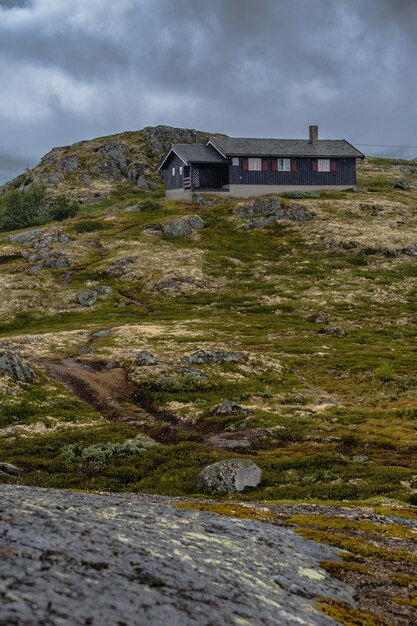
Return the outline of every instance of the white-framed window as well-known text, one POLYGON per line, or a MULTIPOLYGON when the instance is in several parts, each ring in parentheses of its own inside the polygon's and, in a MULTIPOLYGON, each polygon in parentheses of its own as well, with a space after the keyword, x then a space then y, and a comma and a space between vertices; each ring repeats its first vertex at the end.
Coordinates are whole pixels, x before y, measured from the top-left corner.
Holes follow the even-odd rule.
POLYGON ((175 167, 172 167, 171 173, 174 178, 176 171, 175 167))
POLYGON ((183 173, 183 166, 180 166, 179 169, 179 175, 182 175, 183 173))
POLYGON ((279 158, 277 161, 277 165, 278 171, 291 171, 291 163, 289 158, 279 158))
POLYGON ((233 157, 232 160, 232 165, 235 166, 239 166, 240 162, 239 163, 239 158, 237 157, 233 157))
POLYGON ((248 161, 248 169, 251 171, 262 171, 262 159, 260 158, 249 158, 248 161))
POLYGON ((318 159, 318 171, 321 172, 330 172, 330 159, 318 159))

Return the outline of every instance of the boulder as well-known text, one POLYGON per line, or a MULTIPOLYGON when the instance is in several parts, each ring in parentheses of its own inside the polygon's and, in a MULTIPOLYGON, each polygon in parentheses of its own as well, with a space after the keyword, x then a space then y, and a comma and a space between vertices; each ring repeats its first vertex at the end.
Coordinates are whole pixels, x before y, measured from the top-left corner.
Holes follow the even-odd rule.
POLYGON ((311 316, 310 319, 313 323, 320 324, 325 324, 327 321, 325 314, 322 312, 318 312, 320 313, 311 316))
POLYGON ((408 190, 409 188, 409 186, 406 180, 405 179, 401 179, 397 181, 394 186, 394 189, 401 190, 408 190))
POLYGON ((229 415, 234 414, 249 415, 253 412, 233 402, 228 400, 221 403, 212 409, 211 413, 215 415, 229 415))
POLYGON ((208 381, 208 377, 205 373, 201 371, 191 367, 182 366, 178 369, 178 373, 183 376, 188 376, 203 382, 208 381))
POLYGON ((95 289, 99 295, 109 295, 113 293, 113 289, 111 286, 99 285, 100 286, 96 286, 95 289))
POLYGON ((23 470, 16 466, 12 464, 3 462, 0 462, 0 474, 5 474, 11 476, 19 476, 23 471, 23 470))
POLYGON ((144 350, 137 353, 135 359, 137 365, 142 366, 149 366, 154 365, 158 362, 157 361, 154 355, 150 352, 146 350, 144 350))
POLYGON ((245 359, 243 353, 239 352, 225 351, 209 349, 201 349, 183 358, 183 363, 190 364, 200 363, 201 364, 211 362, 221 363, 228 362, 241 362, 245 359))
POLYGON ((321 335, 322 334, 333 336, 345 336, 347 335, 346 331, 340 328, 336 327, 332 327, 328 326, 323 328, 318 331, 321 335))
POLYGON ((86 173, 82 173, 78 176, 78 180, 83 184, 88 187, 91 185, 91 180, 90 176, 86 173))
POLYGON ((240 205, 234 208, 233 213, 237 215, 247 216, 262 215, 268 216, 282 210, 282 204, 280 198, 259 198, 240 205))
POLYGON ((150 190, 150 186, 148 182, 145 178, 145 177, 141 175, 137 178, 136 183, 138 188, 143 191, 147 191, 150 190))
POLYGON ((0 350, 0 371, 8 375, 17 382, 30 382, 35 376, 33 369, 28 364, 24 363, 20 356, 11 350, 0 350))
POLYGON ((260 468, 250 460, 238 458, 217 462, 205 468, 200 472, 198 484, 199 488, 208 493, 221 492, 230 493, 239 493, 249 488, 255 488, 260 484, 262 476, 262 472, 260 468))
POLYGON ((40 228, 36 229, 33 229, 23 232, 15 234, 9 236, 8 239, 11 243, 17 243, 22 245, 26 245, 35 239, 43 233, 46 229, 40 228))
POLYGON ((89 307, 95 304, 97 300, 97 295, 98 295, 96 290, 83 290, 77 294, 77 298, 80 305, 85 307, 89 307))
POLYGON ((44 183, 48 186, 54 186, 64 181, 64 176, 60 173, 55 171, 48 174, 44 179, 44 183))
POLYGON ((162 232, 165 236, 174 238, 181 237, 187 237, 191 235, 193 229, 200 229, 204 227, 204 222, 201 217, 197 216, 191 216, 189 217, 179 218, 166 223, 162 227, 162 232))

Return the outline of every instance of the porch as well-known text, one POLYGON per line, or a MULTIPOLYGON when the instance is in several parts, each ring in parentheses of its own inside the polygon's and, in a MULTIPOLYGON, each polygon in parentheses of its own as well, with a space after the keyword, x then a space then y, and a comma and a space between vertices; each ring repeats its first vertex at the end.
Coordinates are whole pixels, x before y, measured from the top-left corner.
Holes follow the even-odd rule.
POLYGON ((229 191, 229 166, 222 164, 192 164, 184 167, 184 190, 191 191, 204 191, 208 192, 225 191, 229 191))

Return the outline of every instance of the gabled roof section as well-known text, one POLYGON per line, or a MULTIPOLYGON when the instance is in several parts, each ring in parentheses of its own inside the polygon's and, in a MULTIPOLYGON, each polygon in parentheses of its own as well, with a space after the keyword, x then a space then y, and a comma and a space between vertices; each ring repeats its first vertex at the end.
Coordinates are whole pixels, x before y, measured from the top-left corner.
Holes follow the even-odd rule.
POLYGON ((186 165, 190 163, 204 163, 211 164, 223 163, 227 160, 213 147, 206 144, 172 144, 168 151, 161 161, 158 170, 162 170, 164 164, 172 153, 175 153, 186 165))
POLYGON ((272 156, 281 157, 314 157, 323 158, 330 157, 363 158, 364 155, 345 140, 318 140, 318 144, 311 144, 308 140, 296 139, 270 139, 215 137, 208 140, 208 145, 212 146, 226 157, 272 156))

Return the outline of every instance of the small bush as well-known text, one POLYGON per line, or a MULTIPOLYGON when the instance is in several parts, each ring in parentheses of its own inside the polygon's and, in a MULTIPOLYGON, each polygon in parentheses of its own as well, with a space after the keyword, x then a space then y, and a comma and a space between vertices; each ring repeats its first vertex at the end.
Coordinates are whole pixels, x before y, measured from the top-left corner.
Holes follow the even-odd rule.
POLYGON ((51 204, 48 211, 48 215, 51 220, 56 220, 60 221, 68 218, 73 217, 77 214, 79 210, 79 206, 75 201, 69 202, 65 195, 59 195, 51 204))
POLYGON ((43 222, 41 211, 45 201, 45 197, 46 193, 44 185, 37 183, 23 190, 14 189, 7 193, 1 198, 0 205, 0 226, 1 230, 6 231, 21 229, 39 224, 43 222))
POLYGON ((150 199, 147 199, 142 202, 138 204, 140 211, 144 211, 145 212, 149 211, 153 211, 161 209, 161 204, 158 202, 154 200, 150 199))
POLYGON ((62 450, 62 455, 65 460, 79 465, 86 471, 91 472, 102 467, 108 462, 115 457, 125 457, 135 455, 155 446, 156 444, 150 440, 143 440, 141 441, 127 441, 123 443, 113 443, 111 442, 99 443, 84 447, 77 443, 65 446, 62 450))
POLYGON ((74 229, 78 234, 92 232, 106 228, 103 223, 97 220, 86 219, 76 223, 74 226, 74 229))

